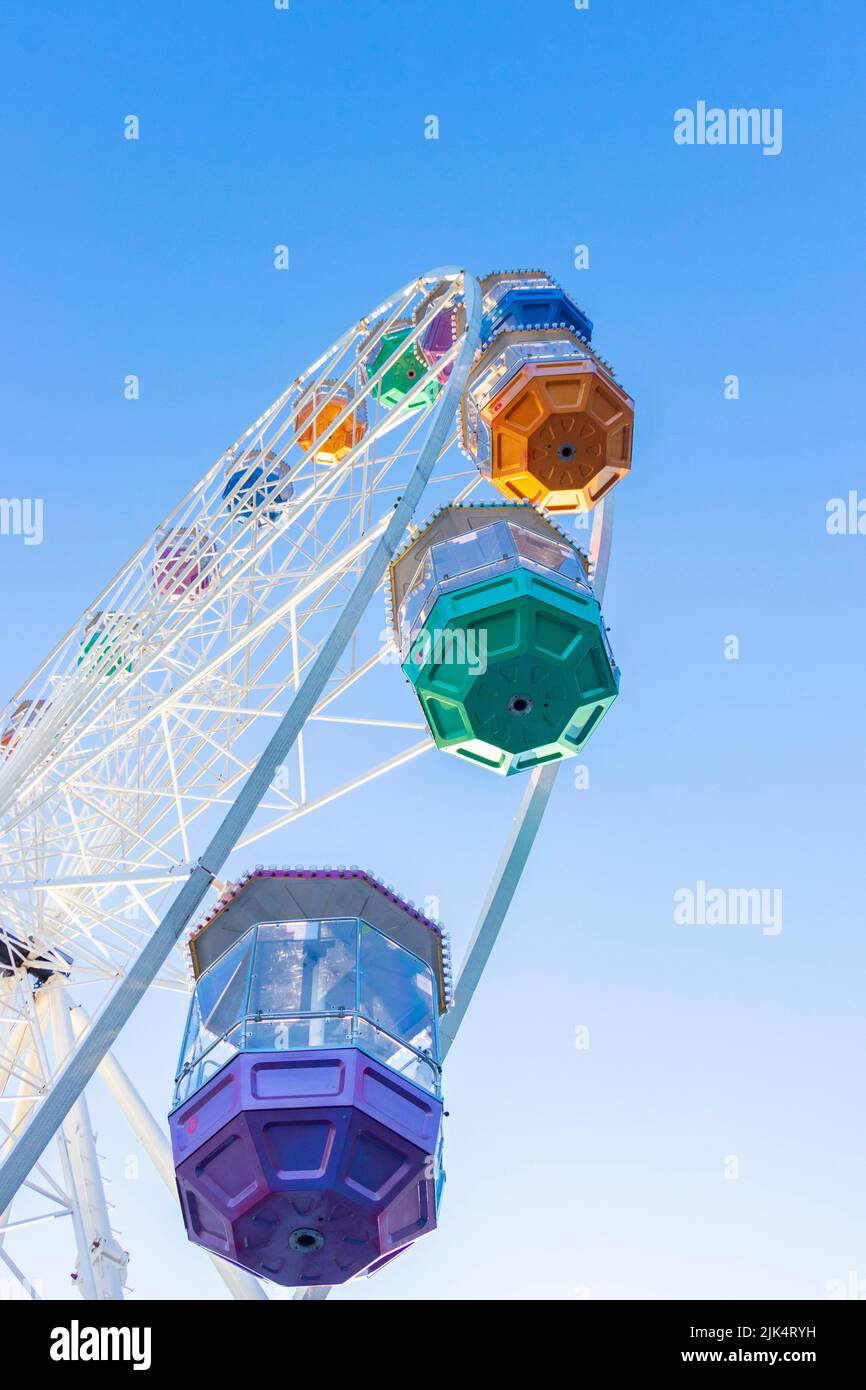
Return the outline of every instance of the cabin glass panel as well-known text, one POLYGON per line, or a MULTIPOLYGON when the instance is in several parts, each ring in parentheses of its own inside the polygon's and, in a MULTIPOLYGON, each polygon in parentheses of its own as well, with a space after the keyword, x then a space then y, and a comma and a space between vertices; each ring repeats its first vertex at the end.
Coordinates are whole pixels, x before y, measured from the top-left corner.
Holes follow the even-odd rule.
POLYGON ((434 988, 432 974, 426 964, 365 923, 361 923, 360 950, 360 1012, 369 1021, 393 1037, 407 1042, 418 1051, 432 1050, 434 1034, 434 988))
POLYGON ((206 972, 200 977, 193 994, 181 1059, 181 1069, 195 1063, 244 1018, 252 945, 252 938, 247 934, 231 948, 206 972))
POLYGON ((404 639, 415 627, 417 623, 425 618, 429 607, 428 600, 436 587, 431 556, 428 554, 419 566, 414 576, 409 589, 400 607, 398 618, 398 638, 404 639))
POLYGON ((256 928, 256 949, 249 1011, 251 1015, 284 1016, 298 1013, 351 1011, 354 1007, 356 988, 356 944, 357 924, 354 919, 320 921, 263 923, 256 928))
POLYGON ((460 576, 466 576, 496 563, 506 558, 513 557, 514 549, 509 529, 505 523, 499 522, 434 546, 432 552, 437 577, 441 583, 460 576))
POLYGON ((583 568, 577 555, 571 546, 511 524, 510 528, 517 551, 523 561, 531 567, 545 571, 582 589, 587 593, 591 593, 583 568))
POLYGON ((192 997, 175 1092, 175 1105, 187 1099, 238 1051, 274 1051, 357 1046, 430 1092, 439 1094, 439 1048, 434 975, 427 963, 358 918, 306 921, 267 922, 256 925, 199 977, 192 997))

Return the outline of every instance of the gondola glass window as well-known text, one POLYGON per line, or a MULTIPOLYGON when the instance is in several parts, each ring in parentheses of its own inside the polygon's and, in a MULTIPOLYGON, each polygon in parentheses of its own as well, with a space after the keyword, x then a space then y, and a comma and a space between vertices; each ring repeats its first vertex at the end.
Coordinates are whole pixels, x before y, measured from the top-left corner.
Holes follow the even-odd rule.
POLYGON ((175 1091, 175 1105, 183 1102, 239 1051, 274 1051, 357 1046, 426 1090, 439 1094, 439 1053, 433 973, 427 963, 359 918, 261 923, 251 929, 198 978, 192 998, 175 1091))

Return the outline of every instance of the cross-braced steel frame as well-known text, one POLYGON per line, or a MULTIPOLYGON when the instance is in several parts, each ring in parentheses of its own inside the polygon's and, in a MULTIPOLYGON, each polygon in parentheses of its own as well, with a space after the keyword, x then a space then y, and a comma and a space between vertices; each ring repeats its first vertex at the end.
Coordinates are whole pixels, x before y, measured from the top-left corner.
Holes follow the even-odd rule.
MULTIPOLYGON (((169 1188, 175 1190, 168 1139, 109 1049, 143 994, 150 987, 184 991, 190 986, 181 941, 193 915, 224 885, 223 868, 231 853, 249 859, 256 844, 426 753, 433 745, 420 716, 382 718, 395 660, 376 593, 423 497, 432 506, 467 497, 486 484, 452 447, 454 416, 478 342, 481 304, 477 280, 458 268, 444 267, 419 276, 354 325, 256 419, 147 540, 0 714, 0 913, 0 1094, 0 1260, 31 1298, 40 1292, 5 1246, 29 1225, 65 1219, 75 1234, 77 1286, 86 1299, 122 1299, 127 1256, 113 1229, 84 1091, 96 1071, 169 1188), (459 326, 453 346, 394 409, 382 409, 378 386, 398 356, 445 309, 456 309, 459 326), (351 447, 339 461, 320 449, 317 420, 328 418, 328 434, 349 422, 351 447), (371 371, 389 329, 410 324, 410 336, 371 371), (451 363, 451 373, 434 406, 416 409, 425 389, 451 363), (23 1216, 12 1205, 18 1193, 27 1197, 23 1216)), ((516 889, 556 776, 549 768, 531 774, 457 981, 454 1005, 442 1022, 444 1048, 452 1044, 516 889)), ((590 553, 598 593, 606 578, 612 518, 610 501, 595 513, 590 553)), ((265 1298, 259 1281, 223 1261, 213 1261, 235 1298, 265 1298)))

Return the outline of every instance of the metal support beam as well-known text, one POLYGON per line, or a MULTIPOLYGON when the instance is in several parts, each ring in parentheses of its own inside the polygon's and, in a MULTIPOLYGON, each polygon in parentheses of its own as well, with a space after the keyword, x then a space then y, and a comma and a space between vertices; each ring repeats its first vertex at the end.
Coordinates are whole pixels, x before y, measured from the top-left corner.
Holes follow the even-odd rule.
POLYGON ((511 828, 507 842, 490 885, 471 940, 456 980, 453 1006, 443 1017, 440 1030, 442 1057, 447 1055, 465 1016, 495 943, 519 882, 547 805, 558 769, 556 765, 547 765, 533 771, 511 828))
MULTIPOLYGON (((95 1274, 90 1258, 85 1228, 82 1216, 82 1203, 62 1121, 55 1132, 58 1153, 64 1184, 68 1197, 76 1247, 79 1256, 77 1288, 84 1301, 97 1301, 97 1292, 95 1274)), ((48 996, 45 988, 33 993, 25 976, 25 984, 30 992, 29 1009, 31 1034, 44 1086, 39 1088, 40 1096, 44 1095, 44 1088, 49 1085, 52 1073, 45 1044, 43 1025, 50 1021, 48 996)))
MULTIPOLYGON (((125 976, 111 994, 89 1030, 54 1081, 43 1102, 25 1126, 12 1151, 0 1167, 0 1211, 6 1207, 73 1106, 206 895, 213 880, 238 841, 321 696, 347 644, 374 595, 400 543, 445 442, 478 344, 481 306, 480 286, 468 273, 464 279, 467 330, 451 374, 433 414, 413 472, 385 530, 373 547, 345 606, 317 654, 278 727, 191 874, 125 976)), ((434 272, 440 279, 455 272, 434 272)))
MULTIPOLYGON (((446 1057, 461 1025, 506 916, 545 812, 558 770, 559 764, 550 764, 533 772, 488 891, 471 940, 456 979, 454 1005, 443 1018, 441 1028, 442 1056, 446 1057)), ((613 504, 610 494, 596 509, 590 547, 590 560, 596 597, 602 602, 606 584, 612 536, 613 504)))
MULTIPOLYGON (((71 1108, 60 1132, 68 1151, 75 1182, 86 1246, 80 1253, 80 1264, 87 1260, 92 1268, 96 1298, 100 1301, 123 1301, 128 1257, 113 1235, 86 1099, 82 1095, 71 1108)), ((76 1041, 71 1022, 69 1002, 61 981, 57 979, 42 988, 48 1002, 56 1066, 60 1067, 74 1050, 76 1041)))
MULTIPOLYGON (((170 1142, 128 1077, 112 1053, 107 1052, 98 1066, 97 1073, 105 1083, 112 1097, 159 1175, 175 1200, 178 1194, 170 1142)), ((209 1255, 213 1265, 236 1300, 267 1300, 267 1295, 255 1277, 214 1255, 209 1255)), ((80 1006, 73 1006, 70 1012, 71 1022, 77 1038, 82 1039, 90 1025, 90 1018, 80 1006)))

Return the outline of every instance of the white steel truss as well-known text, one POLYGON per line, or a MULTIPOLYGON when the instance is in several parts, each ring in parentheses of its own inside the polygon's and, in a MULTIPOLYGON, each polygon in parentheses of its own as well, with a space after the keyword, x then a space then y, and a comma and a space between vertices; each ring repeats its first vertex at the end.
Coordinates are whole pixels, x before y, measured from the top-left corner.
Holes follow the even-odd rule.
MULTIPOLYGON (((88 1033, 87 1016, 68 1006, 85 989, 92 1014, 121 992, 180 886, 189 882, 213 833, 259 761, 263 748, 313 668, 416 470, 432 409, 415 408, 428 386, 463 350, 465 327, 437 366, 424 369, 400 405, 386 411, 378 399, 380 383, 409 341, 417 342, 439 311, 461 308, 471 277, 449 267, 417 278, 360 320, 272 403, 219 459, 148 539, 0 713, 0 1166, 24 1138, 35 1108, 55 1091, 56 1079, 88 1033), (344 423, 352 427, 352 445, 337 463, 320 446, 344 423), (410 334, 376 369, 372 365, 390 328, 409 324, 410 334)), ((433 746, 421 716, 399 717, 389 693, 398 673, 380 601, 355 626, 294 743, 234 848, 251 853, 257 842, 420 757, 433 746)), ((126 1254, 110 1225, 85 1098, 80 1094, 56 1133, 59 1177, 43 1155, 26 1177, 26 1222, 67 1219, 78 1247, 77 1282, 84 1298, 121 1298, 126 1254)), ((164 1178, 169 1161, 141 1099, 109 1054, 98 1069, 164 1178)), ((451 445, 446 441, 424 496, 428 511, 487 486, 451 445)), ((190 984, 182 951, 168 952, 152 983, 184 992, 190 984)), ((5 1247, 4 1237, 19 1231, 10 1208, 0 1216, 0 1258, 33 1298, 39 1293, 5 1247)), ((235 1297, 263 1297, 258 1282, 234 1270, 224 1276, 235 1297)))

